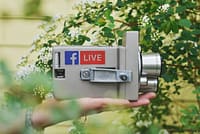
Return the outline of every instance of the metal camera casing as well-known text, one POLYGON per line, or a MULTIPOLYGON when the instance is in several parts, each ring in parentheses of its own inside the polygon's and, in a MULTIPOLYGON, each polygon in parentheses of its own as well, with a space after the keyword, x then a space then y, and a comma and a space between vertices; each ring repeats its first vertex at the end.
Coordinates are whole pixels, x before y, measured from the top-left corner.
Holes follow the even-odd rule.
POLYGON ((161 65, 161 59, 159 54, 141 55, 139 48, 139 39, 137 31, 128 31, 125 35, 123 41, 123 46, 117 47, 113 47, 105 46, 101 47, 93 46, 57 46, 53 47, 53 75, 54 89, 53 91, 55 98, 60 99, 76 98, 87 97, 105 97, 120 98, 132 100, 137 100, 140 92, 156 91, 158 83, 158 76, 160 75, 161 65))

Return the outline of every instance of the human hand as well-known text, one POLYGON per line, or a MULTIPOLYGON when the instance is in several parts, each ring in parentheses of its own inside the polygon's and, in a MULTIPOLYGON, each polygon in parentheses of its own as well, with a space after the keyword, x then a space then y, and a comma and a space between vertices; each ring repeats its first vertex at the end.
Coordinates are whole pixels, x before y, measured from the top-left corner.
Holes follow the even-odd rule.
POLYGON ((101 111, 105 108, 109 106, 118 107, 123 107, 130 108, 142 106, 147 105, 151 102, 149 101, 157 96, 156 95, 154 92, 150 92, 148 93, 147 93, 140 95, 137 101, 131 101, 124 99, 108 98, 82 98, 78 100, 80 106, 85 112, 93 110, 101 111))
MULTIPOLYGON (((80 107, 80 116, 90 112, 93 111, 100 112, 109 110, 113 110, 121 108, 130 108, 142 106, 149 104, 151 99, 155 98, 156 94, 152 92, 150 92, 139 96, 138 100, 136 101, 130 101, 125 99, 109 98, 83 98, 77 99, 75 100, 80 107)), ((51 125, 70 119, 67 113, 75 112, 69 107, 70 100, 67 100, 59 101, 52 98, 45 101, 41 104, 36 107, 35 108, 32 117, 33 126, 36 128, 44 128, 51 125), (55 111, 59 113, 59 116, 55 116, 54 113, 56 113, 51 111, 55 111)))

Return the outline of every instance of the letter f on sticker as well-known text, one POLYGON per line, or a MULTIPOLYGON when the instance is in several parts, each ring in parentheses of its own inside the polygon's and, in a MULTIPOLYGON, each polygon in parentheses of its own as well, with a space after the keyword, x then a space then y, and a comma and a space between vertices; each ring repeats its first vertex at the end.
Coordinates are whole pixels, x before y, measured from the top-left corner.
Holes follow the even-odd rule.
POLYGON ((76 63, 77 59, 77 53, 72 53, 72 55, 70 59, 72 64, 73 65, 78 63, 76 63))
POLYGON ((79 64, 79 52, 77 51, 65 51, 65 64, 68 65, 75 65, 79 64))

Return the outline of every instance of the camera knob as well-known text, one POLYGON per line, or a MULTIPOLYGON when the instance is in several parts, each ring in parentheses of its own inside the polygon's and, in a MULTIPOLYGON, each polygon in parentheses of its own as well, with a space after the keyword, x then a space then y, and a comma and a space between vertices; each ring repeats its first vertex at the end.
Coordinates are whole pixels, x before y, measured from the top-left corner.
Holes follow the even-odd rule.
POLYGON ((82 77, 85 78, 89 78, 90 76, 90 72, 88 71, 83 71, 82 73, 82 77))
POLYGON ((127 74, 120 74, 120 79, 124 81, 127 81, 128 79, 128 78, 127 74))

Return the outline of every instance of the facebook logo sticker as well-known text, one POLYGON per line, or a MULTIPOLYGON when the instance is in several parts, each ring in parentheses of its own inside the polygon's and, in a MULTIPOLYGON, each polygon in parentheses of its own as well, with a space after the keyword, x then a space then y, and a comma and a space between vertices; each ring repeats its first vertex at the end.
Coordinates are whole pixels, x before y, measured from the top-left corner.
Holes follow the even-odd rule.
POLYGON ((68 65, 75 65, 79 64, 79 51, 65 51, 65 64, 68 65))

